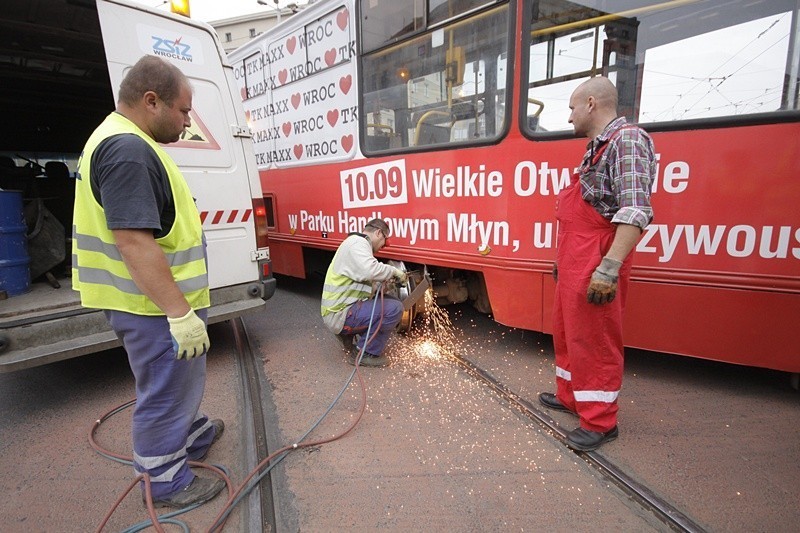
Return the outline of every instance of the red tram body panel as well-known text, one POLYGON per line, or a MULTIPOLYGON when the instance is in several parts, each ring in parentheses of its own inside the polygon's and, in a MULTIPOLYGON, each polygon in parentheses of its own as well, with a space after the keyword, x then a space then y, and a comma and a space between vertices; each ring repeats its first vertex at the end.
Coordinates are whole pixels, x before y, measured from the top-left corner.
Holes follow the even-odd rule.
MULTIPOLYGON (((800 316, 800 131, 796 74, 798 52, 780 33, 796 31, 798 12, 791 2, 779 2, 762 12, 746 11, 736 2, 551 2, 473 2, 442 17, 432 5, 416 30, 391 25, 400 8, 383 1, 332 0, 317 4, 232 54, 260 157, 262 187, 274 221, 269 237, 274 272, 305 277, 304 249, 334 250, 346 235, 374 216, 387 219, 393 232, 384 258, 480 274, 495 319, 505 325, 550 333, 554 284, 551 274, 557 240, 554 200, 585 152, 587 139, 575 139, 564 117, 571 89, 592 74, 609 75, 620 90, 620 110, 652 133, 659 163, 652 199, 655 217, 637 245, 625 319, 625 343, 632 347, 800 373, 800 338, 792 331, 800 316), (783 84, 766 108, 739 114, 742 105, 755 105, 752 95, 729 109, 712 105, 712 89, 693 98, 687 111, 701 110, 697 118, 680 114, 694 83, 722 87, 713 76, 682 81, 681 69, 670 75, 686 85, 674 90, 659 78, 674 58, 713 43, 731 58, 748 57, 728 70, 740 74, 766 52, 724 52, 735 45, 733 33, 769 36, 773 28, 780 52, 770 63, 783 84), (583 65, 560 64, 557 47, 591 45, 583 65), (690 24, 667 33, 664 22, 678 15, 698 15, 702 8, 708 28, 690 24), (387 29, 385 35, 373 30, 376 17, 387 29)), ((751 74, 735 82, 736 92, 751 89, 770 95, 751 74)), ((724 75, 714 56, 706 59, 708 72, 724 75)))

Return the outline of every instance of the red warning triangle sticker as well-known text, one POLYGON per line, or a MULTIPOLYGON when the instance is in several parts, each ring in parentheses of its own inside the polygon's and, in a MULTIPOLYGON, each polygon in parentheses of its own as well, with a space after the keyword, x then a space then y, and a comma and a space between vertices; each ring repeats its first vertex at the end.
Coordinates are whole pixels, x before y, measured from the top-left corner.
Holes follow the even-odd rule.
POLYGON ((221 148, 195 110, 193 108, 189 113, 191 121, 191 126, 185 129, 180 140, 169 145, 171 147, 190 148, 195 149, 218 150, 221 148))

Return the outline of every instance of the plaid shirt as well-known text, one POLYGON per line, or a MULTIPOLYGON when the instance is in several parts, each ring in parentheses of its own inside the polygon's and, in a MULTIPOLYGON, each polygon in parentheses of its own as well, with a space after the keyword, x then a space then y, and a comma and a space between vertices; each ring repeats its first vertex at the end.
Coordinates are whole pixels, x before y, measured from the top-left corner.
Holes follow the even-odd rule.
POLYGON ((650 198, 653 183, 656 178, 656 160, 653 142, 645 131, 637 127, 627 127, 614 136, 619 129, 627 124, 625 117, 618 117, 606 126, 602 132, 587 145, 587 150, 580 168, 580 179, 583 198, 595 208, 600 215, 612 222, 633 225, 643 229, 652 221, 653 215, 650 198), (600 148, 609 143, 596 164, 592 166, 592 161, 600 148))

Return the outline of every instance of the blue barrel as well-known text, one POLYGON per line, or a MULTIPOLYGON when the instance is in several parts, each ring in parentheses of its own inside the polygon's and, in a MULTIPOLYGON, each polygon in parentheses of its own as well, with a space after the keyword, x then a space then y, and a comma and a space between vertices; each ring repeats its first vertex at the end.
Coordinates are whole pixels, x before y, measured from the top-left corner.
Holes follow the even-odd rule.
POLYGON ((30 279, 29 268, 30 260, 27 249, 27 228, 24 220, 23 207, 23 197, 21 191, 0 190, 0 291, 6 291, 9 296, 24 294, 30 290, 30 279))

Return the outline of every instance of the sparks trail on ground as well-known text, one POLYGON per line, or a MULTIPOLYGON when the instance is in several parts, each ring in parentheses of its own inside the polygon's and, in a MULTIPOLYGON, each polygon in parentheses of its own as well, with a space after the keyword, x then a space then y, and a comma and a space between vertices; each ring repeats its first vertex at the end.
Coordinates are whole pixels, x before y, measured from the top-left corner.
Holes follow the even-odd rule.
POLYGON ((426 365, 445 362, 455 356, 459 348, 455 328, 447 311, 437 304, 433 290, 429 288, 424 295, 424 312, 421 320, 412 327, 408 334, 391 345, 389 349, 392 360, 398 362, 403 366, 422 371, 426 365))
MULTIPOLYGON (((480 352, 493 349, 491 345, 503 342, 504 330, 493 330, 479 337, 464 333, 464 328, 479 327, 475 322, 462 320, 461 312, 439 306, 431 289, 424 294, 425 312, 419 314, 409 334, 393 335, 386 350, 393 372, 375 374, 375 392, 368 401, 367 411, 382 422, 372 430, 412 445, 412 460, 426 468, 431 474, 452 476, 453 482, 446 487, 442 496, 452 500, 480 498, 485 493, 505 493, 511 501, 547 495, 555 499, 567 498, 602 512, 602 501, 589 501, 580 490, 594 490, 594 486, 579 487, 563 485, 559 476, 550 474, 571 466, 559 466, 563 459, 560 449, 552 444, 547 436, 531 430, 531 423, 519 414, 519 410, 500 400, 482 380, 470 379, 471 372, 457 361, 462 358, 479 359, 480 352)), ((508 352, 509 365, 521 365, 519 354, 508 352)))

